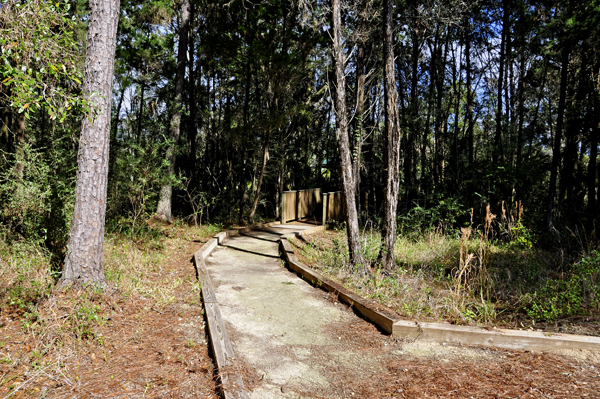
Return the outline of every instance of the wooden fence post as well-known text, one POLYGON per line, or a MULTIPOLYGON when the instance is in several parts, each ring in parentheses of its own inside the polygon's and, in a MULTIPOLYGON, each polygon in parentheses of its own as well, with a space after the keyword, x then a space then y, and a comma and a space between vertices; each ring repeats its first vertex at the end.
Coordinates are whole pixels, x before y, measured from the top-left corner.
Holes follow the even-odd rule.
POLYGON ((322 196, 322 211, 323 209, 322 218, 322 225, 326 227, 327 215, 328 195, 328 193, 323 193, 322 196))
POLYGON ((280 209, 281 221, 281 225, 286 224, 285 205, 285 200, 286 196, 285 192, 283 192, 281 198, 280 204, 281 210, 280 209))

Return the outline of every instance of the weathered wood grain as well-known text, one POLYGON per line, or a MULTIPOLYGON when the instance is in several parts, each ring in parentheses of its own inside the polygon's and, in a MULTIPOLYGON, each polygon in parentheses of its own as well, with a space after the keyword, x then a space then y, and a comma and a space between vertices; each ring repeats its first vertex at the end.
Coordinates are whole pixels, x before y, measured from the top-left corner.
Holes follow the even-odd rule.
POLYGON ((197 252, 194 256, 194 261, 198 277, 201 283, 202 289, 202 296, 204 303, 215 303, 217 302, 215 294, 214 286, 206 268, 204 259, 197 252))

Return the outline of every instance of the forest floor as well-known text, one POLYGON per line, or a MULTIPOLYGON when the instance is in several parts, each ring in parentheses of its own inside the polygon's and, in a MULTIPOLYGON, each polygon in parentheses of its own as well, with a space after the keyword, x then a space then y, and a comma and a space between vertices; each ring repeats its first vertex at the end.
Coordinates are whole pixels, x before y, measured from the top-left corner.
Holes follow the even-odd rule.
POLYGON ((114 292, 110 294, 56 290, 37 305, 33 321, 31 312, 24 312, 17 306, 2 307, 0 318, 0 397, 65 398, 217 398, 214 366, 208 350, 202 306, 194 268, 190 261, 191 256, 215 231, 197 228, 158 226, 160 236, 149 239, 142 237, 134 240, 115 236, 107 237, 105 248, 105 273, 114 292))

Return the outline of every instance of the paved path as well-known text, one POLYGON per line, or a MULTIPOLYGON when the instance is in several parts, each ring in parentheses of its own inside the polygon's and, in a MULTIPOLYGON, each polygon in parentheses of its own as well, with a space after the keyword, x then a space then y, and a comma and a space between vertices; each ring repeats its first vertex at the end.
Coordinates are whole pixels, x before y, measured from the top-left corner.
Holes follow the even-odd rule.
POLYGON ((393 356, 394 342, 333 299, 328 300, 328 294, 310 285, 288 270, 279 256, 278 242, 279 235, 314 227, 306 224, 294 224, 252 231, 241 236, 229 238, 206 259, 207 268, 215 285, 217 298, 238 361, 247 371, 245 381, 251 398, 328 398, 353 397, 354 393, 346 389, 341 377, 365 375, 384 371, 383 357, 393 356))

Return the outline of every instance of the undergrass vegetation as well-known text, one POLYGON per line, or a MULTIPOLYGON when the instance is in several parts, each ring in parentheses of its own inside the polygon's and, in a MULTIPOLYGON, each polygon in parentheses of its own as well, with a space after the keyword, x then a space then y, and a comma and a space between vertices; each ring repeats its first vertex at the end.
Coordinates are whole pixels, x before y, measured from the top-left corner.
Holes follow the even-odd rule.
POLYGON ((358 273, 349 263, 346 237, 344 229, 335 229, 292 240, 304 261, 324 274, 365 297, 375 299, 407 318, 431 321, 447 321, 458 324, 502 325, 516 327, 547 327, 579 320, 598 322, 600 307, 600 253, 595 250, 583 250, 570 256, 561 248, 552 249, 535 246, 536 236, 523 224, 522 209, 518 203, 512 216, 504 209, 498 218, 487 206, 482 223, 475 225, 472 221, 459 229, 451 229, 448 224, 422 230, 414 220, 410 233, 405 230, 398 236, 395 249, 396 265, 392 271, 380 269, 375 262, 382 241, 377 231, 365 230, 362 235, 365 257, 373 264, 371 276, 358 273))

